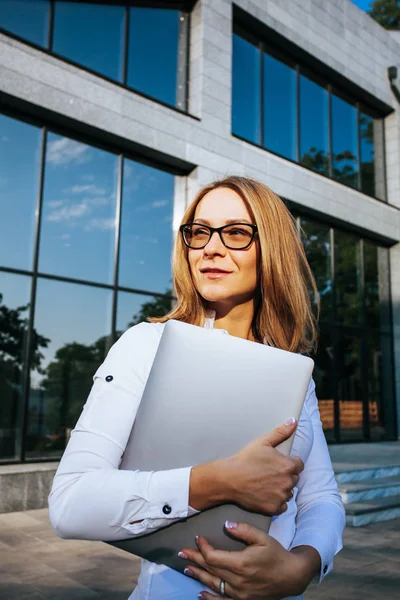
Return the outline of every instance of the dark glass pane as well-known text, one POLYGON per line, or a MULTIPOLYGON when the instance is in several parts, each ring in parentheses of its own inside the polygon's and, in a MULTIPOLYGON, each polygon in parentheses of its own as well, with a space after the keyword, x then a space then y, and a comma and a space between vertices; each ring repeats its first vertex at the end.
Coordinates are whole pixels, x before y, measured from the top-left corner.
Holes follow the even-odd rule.
POLYGON ((353 325, 361 322, 362 313, 361 290, 360 265, 360 243, 359 238, 351 234, 335 230, 335 273, 336 295, 336 315, 338 322, 345 323, 353 325))
POLYGON ((358 140, 357 109, 352 105, 338 97, 332 94, 332 141, 333 177, 340 182, 352 187, 358 188, 358 140))
POLYGON ((112 291, 92 287, 39 279, 38 283, 35 319, 35 329, 49 339, 47 348, 43 349, 40 364, 31 370, 31 383, 26 444, 28 457, 50 456, 55 457, 60 456, 65 447, 66 441, 80 414, 91 387, 94 373, 103 360, 110 345, 111 311, 112 291))
POLYGON ((329 175, 329 155, 328 102, 329 100, 328 91, 316 83, 302 75, 300 81, 300 163, 308 168, 325 175, 329 175))
MULTIPOLYGON (((28 323, 31 279, 28 277, 0 272, 0 459, 11 459, 16 457, 20 454, 21 446, 21 434, 23 407, 23 385, 24 353, 26 346, 26 335, 28 323)), ((35 336, 34 360, 38 361, 42 347, 42 341, 39 337, 35 336)))
POLYGON ((137 90, 173 106, 177 105, 177 84, 178 62, 179 32, 179 23, 180 13, 176 10, 134 7, 130 9, 129 39, 128 52, 128 70, 127 85, 137 90))
POLYGON ((173 301, 171 298, 163 296, 156 296, 137 294, 126 292, 119 292, 118 296, 117 313, 117 335, 120 335, 129 328, 141 322, 146 322, 148 317, 157 317, 165 315, 171 310, 173 301))
POLYGON ((391 306, 392 304, 390 288, 390 274, 389 253, 389 249, 384 247, 377 247, 378 259, 378 275, 379 297, 379 325, 382 332, 391 333, 392 331, 392 323, 391 306))
POLYGON ((42 272, 95 281, 111 283, 113 279, 113 255, 115 231, 118 158, 114 155, 65 137, 49 133, 47 146, 42 228, 41 232, 39 270, 42 272))
POLYGON ((264 54, 263 59, 264 80, 263 129, 263 144, 265 148, 292 160, 297 160, 296 141, 297 135, 296 112, 296 74, 295 70, 271 56, 264 54))
POLYGON ((360 113, 360 141, 361 155, 360 159, 361 175, 361 188, 364 193, 374 196, 375 194, 375 174, 374 151, 374 119, 365 114, 360 113))
POLYGON ((124 8, 120 6, 104 6, 71 2, 55 2, 53 51, 98 73, 118 81, 122 81, 122 66, 124 31, 124 8))
POLYGON ((315 365, 313 376, 316 386, 316 392, 318 400, 321 419, 326 439, 330 442, 335 440, 334 429, 335 416, 334 407, 333 367, 332 361, 333 357, 333 350, 330 330, 321 325, 320 335, 317 353, 312 355, 315 365))
POLYGON ((330 228, 302 218, 301 223, 303 234, 303 241, 308 261, 315 278, 320 298, 321 313, 320 318, 327 320, 331 319, 332 299, 332 284, 331 259, 330 228))
POLYGON ((0 225, 0 265, 10 267, 28 270, 32 269, 35 217, 39 187, 41 133, 40 129, 19 121, 0 115, 0 208, 1 212, 0 225))
POLYGON ((380 315, 379 288, 378 263, 378 250, 377 246, 364 240, 364 257, 365 301, 365 317, 367 326, 375 327, 379 327, 380 315))
POLYGON ((260 115, 261 111, 260 98, 260 50, 256 47, 236 34, 233 35, 232 82, 232 133, 257 144, 261 144, 260 135, 260 115))
POLYGON ((47 47, 48 41, 49 15, 49 10, 50 2, 46 0, 0 0, 0 27, 32 43, 39 45, 43 47, 47 47))
POLYGON ((171 276, 171 257, 173 237, 172 225, 174 190, 174 176, 170 174, 136 162, 125 160, 124 165, 122 212, 121 221, 121 240, 119 274, 119 285, 148 291, 165 292, 172 289, 171 276))
POLYGON ((393 393, 393 375, 392 344, 391 337, 377 333, 370 333, 367 337, 367 368, 368 376, 367 380, 370 433, 372 440, 393 439, 395 434, 395 405, 393 393))
POLYGON ((338 369, 337 377, 338 385, 338 392, 340 416, 340 429, 341 441, 361 440, 364 436, 363 431, 363 413, 362 390, 361 367, 361 339, 353 335, 340 332, 338 342, 338 353, 337 357, 338 369))

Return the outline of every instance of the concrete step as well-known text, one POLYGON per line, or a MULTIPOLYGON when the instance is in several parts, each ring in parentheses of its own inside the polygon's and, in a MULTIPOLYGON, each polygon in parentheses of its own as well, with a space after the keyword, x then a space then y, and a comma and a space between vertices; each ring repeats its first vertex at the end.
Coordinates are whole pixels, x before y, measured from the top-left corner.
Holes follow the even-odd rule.
POLYGON ((369 467, 365 465, 359 466, 355 466, 351 465, 347 466, 340 466, 336 464, 333 464, 334 469, 337 482, 340 484, 350 482, 362 481, 380 478, 395 477, 400 476, 400 465, 384 465, 369 467))
POLYGON ((400 495, 400 476, 394 476, 390 477, 377 477, 370 479, 340 483, 338 486, 342 499, 345 504, 356 503, 366 500, 371 500, 376 498, 380 498, 400 495))
POLYGON ((400 494, 386 497, 345 504, 346 514, 346 524, 350 526, 359 526, 397 518, 400 518, 400 494))

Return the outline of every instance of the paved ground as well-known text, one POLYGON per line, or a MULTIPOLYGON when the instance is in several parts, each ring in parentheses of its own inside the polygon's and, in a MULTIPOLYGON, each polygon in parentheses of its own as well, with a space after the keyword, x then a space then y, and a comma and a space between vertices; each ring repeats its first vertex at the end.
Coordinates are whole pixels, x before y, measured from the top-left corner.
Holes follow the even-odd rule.
MULTIPOLYGON (((0 515, 0 600, 126 600, 134 586, 138 574, 139 562, 136 558, 102 543, 60 540, 54 534, 48 522, 47 509, 0 515)), ((306 600, 395 600, 400 598, 400 519, 361 528, 348 528, 345 533, 345 548, 336 559, 335 572, 329 575, 321 586, 310 586, 306 596, 306 600)))

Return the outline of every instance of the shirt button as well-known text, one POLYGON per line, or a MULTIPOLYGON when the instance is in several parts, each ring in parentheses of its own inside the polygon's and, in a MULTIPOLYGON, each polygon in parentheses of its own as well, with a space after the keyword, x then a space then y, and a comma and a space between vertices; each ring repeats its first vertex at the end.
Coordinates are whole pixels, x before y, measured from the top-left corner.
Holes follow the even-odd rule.
POLYGON ((328 567, 326 564, 323 569, 323 572, 325 575, 328 569, 328 567))
POLYGON ((113 380, 113 376, 111 375, 109 375, 105 377, 106 382, 111 382, 113 380))
POLYGON ((171 513, 172 509, 170 505, 166 504, 165 506, 164 504, 162 511, 163 509, 163 513, 167 515, 171 513))

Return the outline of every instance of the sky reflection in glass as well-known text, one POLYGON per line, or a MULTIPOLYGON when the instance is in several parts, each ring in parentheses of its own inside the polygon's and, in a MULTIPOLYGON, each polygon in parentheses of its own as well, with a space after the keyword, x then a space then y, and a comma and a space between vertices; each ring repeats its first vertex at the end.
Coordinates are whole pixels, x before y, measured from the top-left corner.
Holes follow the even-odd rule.
POLYGON ((357 108, 332 93, 331 99, 332 107, 332 142, 333 164, 333 177, 337 180, 350 186, 356 188, 358 187, 358 143, 357 108))
POLYGON ((268 54, 263 54, 264 92, 263 121, 264 125, 263 138, 263 146, 267 149, 280 155, 293 160, 297 159, 296 142, 296 132, 297 128, 296 117, 296 71, 268 54))
POLYGON ((119 285, 148 291, 163 292, 171 289, 171 256, 173 235, 172 228, 174 189, 174 175, 125 159, 124 164, 123 193, 121 223, 121 240, 119 274, 119 285))
POLYGON ((305 166, 315 171, 325 175, 329 175, 329 157, 328 104, 329 97, 327 90, 305 76, 301 75, 299 83, 300 89, 300 163, 305 166))
POLYGON ((257 47, 235 34, 233 35, 232 90, 232 132, 241 137, 257 144, 261 144, 260 135, 260 113, 261 109, 260 100, 260 51, 257 47))
POLYGON ((0 114, 0 206, 1 210, 0 229, 0 266, 4 266, 27 270, 32 269, 34 232, 35 228, 35 213, 37 205, 39 186, 41 139, 41 129, 0 114))
POLYGON ((123 45, 124 33, 124 8, 120 6, 103 6, 70 2, 55 2, 53 51, 98 73, 118 81, 122 80, 123 45))
POLYGON ((113 254, 115 231, 118 158, 114 155, 68 138, 49 133, 47 143, 43 212, 40 245, 39 271, 58 275, 107 283, 112 283, 113 275, 113 254))
POLYGON ((130 8, 128 59, 128 70, 127 85, 135 89, 158 99, 168 104, 175 106, 177 102, 178 45, 179 37, 179 11, 175 10, 148 8, 130 8))
POLYGON ((46 48, 48 43, 49 13, 50 2, 46 0, 0 0, 0 27, 33 43, 46 48))

